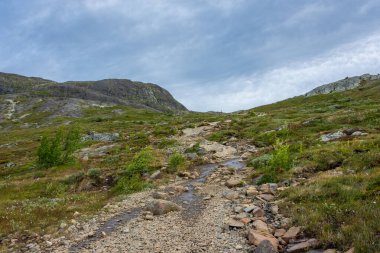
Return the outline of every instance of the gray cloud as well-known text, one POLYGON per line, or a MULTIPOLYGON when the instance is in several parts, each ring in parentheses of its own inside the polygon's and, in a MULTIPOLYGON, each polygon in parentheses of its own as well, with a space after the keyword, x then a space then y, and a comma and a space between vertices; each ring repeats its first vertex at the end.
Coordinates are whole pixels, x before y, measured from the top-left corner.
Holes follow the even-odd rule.
POLYGON ((377 47, 380 17, 377 13, 380 9, 378 1, 371 0, 361 1, 334 1, 322 0, 307 2, 299 0, 290 1, 208 0, 181 1, 167 0, 130 1, 114 0, 33 0, 29 1, 15 0, 5 0, 0 3, 0 21, 3 25, 0 29, 0 71, 11 72, 48 78, 60 81, 71 80, 91 80, 114 77, 157 83, 168 89, 182 102, 191 109, 204 111, 211 110, 229 111, 248 108, 303 93, 319 84, 352 75, 376 71, 379 67, 377 59, 379 52, 377 47))

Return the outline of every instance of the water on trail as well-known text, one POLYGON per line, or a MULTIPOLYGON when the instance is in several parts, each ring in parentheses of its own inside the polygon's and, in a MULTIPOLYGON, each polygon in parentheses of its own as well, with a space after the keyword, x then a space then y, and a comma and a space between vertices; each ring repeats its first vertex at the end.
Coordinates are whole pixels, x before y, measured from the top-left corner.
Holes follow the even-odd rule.
MULTIPOLYGON (((188 190, 168 199, 180 205, 184 208, 182 214, 186 220, 194 220, 201 212, 205 207, 203 199, 205 197, 196 193, 196 185, 199 184, 205 183, 208 176, 216 169, 220 166, 230 167, 236 170, 244 168, 245 164, 239 159, 237 158, 224 161, 225 162, 211 164, 201 165, 195 168, 200 172, 199 177, 188 181, 182 184, 184 186, 188 188, 188 190)), ((125 225, 129 221, 140 216, 143 211, 143 208, 132 208, 134 209, 129 209, 108 219, 105 223, 100 226, 92 237, 86 238, 70 248, 68 252, 77 252, 87 247, 92 243, 99 240, 103 237, 103 232, 109 234, 115 230, 121 225, 125 225)))

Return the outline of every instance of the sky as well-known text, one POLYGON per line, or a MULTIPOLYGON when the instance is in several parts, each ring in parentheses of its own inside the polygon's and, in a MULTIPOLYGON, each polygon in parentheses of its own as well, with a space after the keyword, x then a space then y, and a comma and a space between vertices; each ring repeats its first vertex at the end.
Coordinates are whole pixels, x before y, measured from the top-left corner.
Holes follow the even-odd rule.
POLYGON ((122 78, 158 84, 172 93, 175 98, 191 110, 231 112, 270 103, 302 94, 317 86, 350 76, 380 73, 380 0, 287 0, 66 0, 0 0, 0 72, 15 73, 30 76, 37 76, 57 81, 84 80, 97 80, 111 78, 122 78))

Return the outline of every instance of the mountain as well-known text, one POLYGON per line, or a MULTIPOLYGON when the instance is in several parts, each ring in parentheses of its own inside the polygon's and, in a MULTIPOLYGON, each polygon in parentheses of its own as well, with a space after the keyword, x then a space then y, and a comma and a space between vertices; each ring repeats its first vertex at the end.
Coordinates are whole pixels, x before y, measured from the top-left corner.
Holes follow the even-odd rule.
POLYGON ((359 86, 363 83, 367 81, 375 80, 379 80, 380 78, 380 74, 375 75, 365 74, 361 76, 347 77, 344 79, 334 82, 323 85, 316 88, 306 93, 305 96, 310 96, 322 94, 326 94, 335 92, 339 92, 353 89, 359 86))
POLYGON ((90 106, 94 104, 101 106, 118 105, 124 105, 136 108, 148 109, 161 112, 175 112, 188 111, 185 107, 173 98, 173 97, 168 91, 157 85, 149 83, 136 82, 126 79, 109 79, 97 81, 73 81, 61 83, 36 77, 27 77, 14 74, 0 73, 0 92, 2 107, 7 107, 4 104, 19 98, 17 106, 20 111, 26 108, 34 107, 38 111, 48 111, 56 115, 67 116, 80 116, 82 106, 90 106))

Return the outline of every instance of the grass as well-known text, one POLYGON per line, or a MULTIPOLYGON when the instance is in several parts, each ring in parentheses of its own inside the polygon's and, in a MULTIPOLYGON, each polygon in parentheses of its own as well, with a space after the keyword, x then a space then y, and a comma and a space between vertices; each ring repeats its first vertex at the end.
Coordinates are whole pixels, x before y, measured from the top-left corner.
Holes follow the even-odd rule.
MULTIPOLYGON (((248 144, 255 145, 261 149, 249 159, 253 176, 263 175, 261 182, 282 182, 288 179, 302 177, 309 178, 308 183, 286 189, 281 195, 284 200, 281 210, 286 212, 296 225, 305 226, 307 234, 317 237, 326 248, 333 246, 343 251, 355 245, 357 252, 375 252, 380 246, 379 204, 380 176, 380 82, 374 82, 352 91, 308 97, 296 97, 272 104, 230 114, 210 113, 191 113, 174 115, 120 106, 101 108, 89 107, 80 118, 65 117, 48 118, 31 110, 31 114, 18 122, 5 121, 0 123, 0 191, 0 238, 25 230, 41 233, 56 233, 59 222, 71 219, 75 211, 85 214, 94 214, 104 205, 120 195, 143 190, 155 186, 144 178, 168 162, 169 172, 185 168, 190 164, 179 153, 175 153, 178 143, 171 137, 186 127, 202 126, 207 122, 220 121, 220 129, 206 138, 223 143, 233 137, 248 144), (41 136, 54 137, 60 126, 69 121, 78 126, 82 134, 90 131, 119 133, 121 137, 104 157, 92 157, 87 161, 75 160, 71 163, 43 169, 36 166, 37 154, 41 136), (320 139, 321 134, 352 129, 368 132, 367 136, 349 137, 323 144, 320 139), (40 127, 23 128, 23 123, 38 123, 40 127), (3 168, 7 162, 17 163, 15 168, 3 168), (102 190, 104 186, 112 187, 110 192, 102 190), (106 178, 112 181, 108 186, 106 178), (112 113, 117 109, 122 113, 112 113)), ((195 144, 184 152, 201 155, 204 151, 195 144)), ((85 142, 83 147, 98 147, 110 143, 85 142)), ((164 183, 169 178, 162 178, 164 183)))

